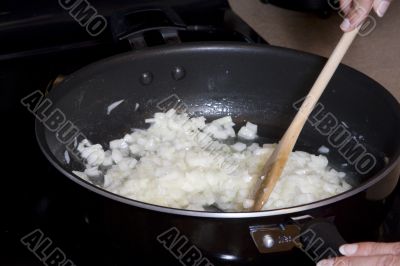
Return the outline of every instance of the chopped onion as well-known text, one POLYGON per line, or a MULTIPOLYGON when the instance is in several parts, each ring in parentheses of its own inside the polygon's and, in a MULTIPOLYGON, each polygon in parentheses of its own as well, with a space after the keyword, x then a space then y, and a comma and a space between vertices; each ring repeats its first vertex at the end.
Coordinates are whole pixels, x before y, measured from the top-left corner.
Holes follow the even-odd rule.
POLYGON ((247 140, 254 140, 257 136, 257 125, 253 124, 249 122, 247 122, 246 125, 241 128, 238 133, 238 136, 247 140))
POLYGON ((328 154, 330 150, 329 148, 323 145, 320 147, 319 146, 318 152, 322 154, 328 154))
POLYGON ((119 100, 121 101, 117 101, 111 104, 107 107, 107 115, 111 115, 109 114, 118 106, 125 101, 123 100, 119 100))
MULTIPOLYGON (((204 210, 203 206, 214 205, 226 211, 243 211, 253 206, 254 201, 249 198, 255 183, 264 178, 263 165, 275 148, 276 144, 266 144, 262 147, 258 144, 237 142, 237 137, 251 141, 257 137, 257 125, 247 122, 236 135, 232 118, 228 116, 206 123, 204 117, 190 117, 185 113, 178 114, 173 108, 165 113, 155 113, 153 118, 146 119, 146 123, 150 123, 150 127, 146 130, 135 129, 132 133, 123 135, 121 139, 109 141, 109 150, 104 151, 100 144, 92 145, 87 139, 78 144, 78 151, 87 164, 84 172, 73 172, 87 181, 92 177, 96 180, 103 180, 103 187, 109 191, 136 200, 169 207, 196 210, 204 210)), ((290 154, 288 161, 278 182, 263 210, 288 207, 312 202, 336 195, 352 188, 344 181, 345 174, 329 168, 327 158, 322 155, 316 156, 305 152, 297 151, 290 154)))
POLYGON ((238 142, 236 143, 235 144, 231 146, 235 151, 241 152, 246 149, 246 144, 238 142))
POLYGON ((70 157, 68 151, 69 150, 65 150, 64 155, 65 160, 68 165, 70 162, 70 157))

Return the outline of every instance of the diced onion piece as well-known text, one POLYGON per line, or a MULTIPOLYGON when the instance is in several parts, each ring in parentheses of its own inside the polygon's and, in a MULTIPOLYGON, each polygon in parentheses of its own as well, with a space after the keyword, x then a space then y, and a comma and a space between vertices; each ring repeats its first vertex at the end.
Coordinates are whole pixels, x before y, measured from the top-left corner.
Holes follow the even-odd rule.
POLYGON ((239 142, 235 143, 235 144, 231 146, 235 151, 241 152, 246 149, 247 145, 246 147, 246 144, 239 142))
POLYGON ((249 199, 245 199, 243 202, 243 207, 244 209, 248 209, 252 207, 253 207, 254 203, 254 200, 249 199))
POLYGON ((122 153, 117 149, 113 149, 115 150, 112 150, 112 154, 111 156, 114 162, 117 164, 121 161, 122 161, 123 157, 122 153))
POLYGON ((85 169, 84 173, 89 177, 97 177, 101 175, 101 173, 97 167, 91 167, 93 168, 89 168, 85 169))
POLYGON ((65 150, 64 155, 65 160, 68 165, 70 162, 70 157, 68 151, 69 150, 65 150))
POLYGON ((257 125, 253 124, 249 122, 247 122, 246 125, 241 128, 238 133, 238 136, 247 140, 254 140, 257 136, 257 125))
POLYGON ((330 150, 329 148, 323 145, 319 147, 318 152, 322 154, 328 154, 330 150))
POLYGON ((111 104, 107 107, 107 115, 111 115, 109 114, 118 106, 125 101, 123 100, 119 100, 121 101, 117 101, 111 104))

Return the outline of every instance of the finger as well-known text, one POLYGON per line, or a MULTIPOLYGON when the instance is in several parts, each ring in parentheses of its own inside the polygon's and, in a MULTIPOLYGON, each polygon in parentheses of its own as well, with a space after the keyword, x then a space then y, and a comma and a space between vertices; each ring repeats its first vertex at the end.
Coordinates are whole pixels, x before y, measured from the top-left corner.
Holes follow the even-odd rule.
POLYGON ((372 8, 374 0, 354 0, 352 3, 352 7, 349 13, 341 25, 342 30, 346 32, 354 30, 355 28, 361 24, 368 15, 372 8))
POLYGON ((317 263, 317 266, 378 266, 376 265, 383 266, 398 266, 400 263, 400 258, 399 256, 391 255, 383 255, 381 256, 358 257, 338 257, 334 259, 323 260, 317 263))
POLYGON ((340 9, 342 10, 343 14, 347 16, 349 13, 351 9, 352 4, 352 0, 340 0, 340 9))
POLYGON ((375 12, 379 17, 383 17, 387 10, 391 2, 391 0, 375 0, 373 6, 375 12))
POLYGON ((348 244, 342 245, 339 249, 340 253, 341 253, 346 256, 360 256, 381 255, 385 254, 390 255, 400 255, 400 242, 392 243, 381 243, 369 242, 365 242, 363 243, 352 244, 348 244))

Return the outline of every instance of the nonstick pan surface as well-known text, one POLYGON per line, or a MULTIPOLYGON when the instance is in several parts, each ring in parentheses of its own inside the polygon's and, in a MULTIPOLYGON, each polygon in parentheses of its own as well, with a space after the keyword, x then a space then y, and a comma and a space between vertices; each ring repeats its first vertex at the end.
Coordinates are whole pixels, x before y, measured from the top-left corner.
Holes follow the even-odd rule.
MULTIPOLYGON (((92 143, 99 143, 108 148, 108 141, 121 137, 133 128, 146 128, 145 120, 161 109, 172 106, 169 100, 181 102, 192 116, 205 116, 209 119, 231 115, 238 128, 248 120, 259 125, 260 142, 277 142, 290 123, 296 112, 296 106, 307 93, 325 62, 324 58, 292 50, 273 47, 227 43, 195 44, 154 48, 118 55, 93 64, 69 76, 64 82, 49 93, 48 98, 53 103, 48 113, 58 108, 64 114, 67 121, 71 121, 92 143), (107 115, 107 107, 120 99, 125 101, 107 115)), ((325 146, 331 150, 327 156, 333 168, 348 173, 350 183, 355 186, 352 190, 328 199, 297 207, 253 213, 216 213, 179 210, 146 204, 115 195, 82 180, 73 174, 71 170, 83 170, 83 163, 73 158, 71 164, 66 162, 64 152, 73 140, 63 144, 57 137, 58 133, 47 129, 44 123, 37 121, 36 127, 39 144, 51 163, 73 181, 103 196, 141 208, 182 215, 222 218, 259 217, 298 212, 319 207, 336 202, 367 190, 390 174, 399 173, 400 135, 400 108, 398 103, 382 86, 354 69, 341 65, 321 98, 322 112, 313 112, 315 123, 328 114, 334 117, 339 125, 344 125, 358 145, 365 147, 365 151, 374 157, 375 163, 368 172, 362 173, 344 157, 339 148, 332 147, 329 141, 329 134, 322 133, 310 121, 303 130, 295 149, 317 154, 320 147, 325 146)), ((382 197, 391 192, 381 190, 382 197)), ((394 181, 389 190, 396 186, 394 181)))

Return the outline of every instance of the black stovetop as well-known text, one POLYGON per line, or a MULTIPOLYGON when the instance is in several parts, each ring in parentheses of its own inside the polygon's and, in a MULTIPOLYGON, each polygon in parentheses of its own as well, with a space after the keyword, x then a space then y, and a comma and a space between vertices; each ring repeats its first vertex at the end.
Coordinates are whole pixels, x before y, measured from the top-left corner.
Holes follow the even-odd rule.
MULTIPOLYGON (((133 265, 139 262, 125 262, 117 246, 104 236, 101 228, 94 228, 87 216, 79 194, 71 194, 70 182, 49 164, 37 145, 34 128, 34 116, 19 102, 23 97, 38 89, 44 91, 57 76, 66 75, 94 61, 131 49, 126 43, 116 41, 111 31, 98 38, 93 38, 82 33, 73 20, 62 14, 63 10, 53 11, 59 7, 45 4, 43 9, 46 14, 38 14, 37 6, 31 4, 20 14, 15 14, 16 2, 12 2, 6 14, 0 15, 0 36, 4 45, 0 45, 0 93, 2 101, 0 108, 2 116, 3 164, 4 173, 1 178, 6 181, 2 186, 2 210, 0 243, 2 249, 0 260, 2 265, 43 265, 40 259, 30 252, 21 242, 21 238, 34 230, 39 229, 77 265, 133 265), (49 22, 42 21, 40 25, 24 25, 23 21, 33 13, 49 22), (63 26, 58 29, 66 34, 55 33, 53 38, 47 35, 55 30, 53 21, 56 16, 62 16, 63 26), (38 36, 44 35, 46 39, 34 40, 30 31, 37 31, 38 36), (24 33, 24 37, 17 35, 24 33), (75 30, 80 33, 74 34, 75 30)), ((182 34, 183 41, 197 41, 224 40, 261 42, 261 38, 249 30, 247 25, 239 20, 240 33, 227 26, 223 19, 235 17, 230 12, 227 16, 226 1, 215 1, 218 12, 209 12, 209 24, 203 16, 198 15, 200 24, 218 26, 219 30, 200 33, 182 34), (242 33, 243 27, 248 35, 242 33)), ((314 264, 302 255, 293 257, 293 264, 314 264)), ((397 239, 394 233, 400 230, 391 225, 387 231, 393 236, 392 240, 397 239)), ((113 7, 120 10, 127 1, 115 1, 113 7)), ((200 7, 210 9, 200 1, 191 1, 198 3, 200 7)), ((99 6, 107 6, 104 1, 93 1, 99 3, 99 6)), ((187 7, 183 5, 179 7, 186 12, 187 7)), ((195 20, 196 16, 190 15, 191 20, 195 20)), ((169 1, 179 5, 180 1, 169 1)), ((108 8, 108 13, 115 9, 108 8)))

